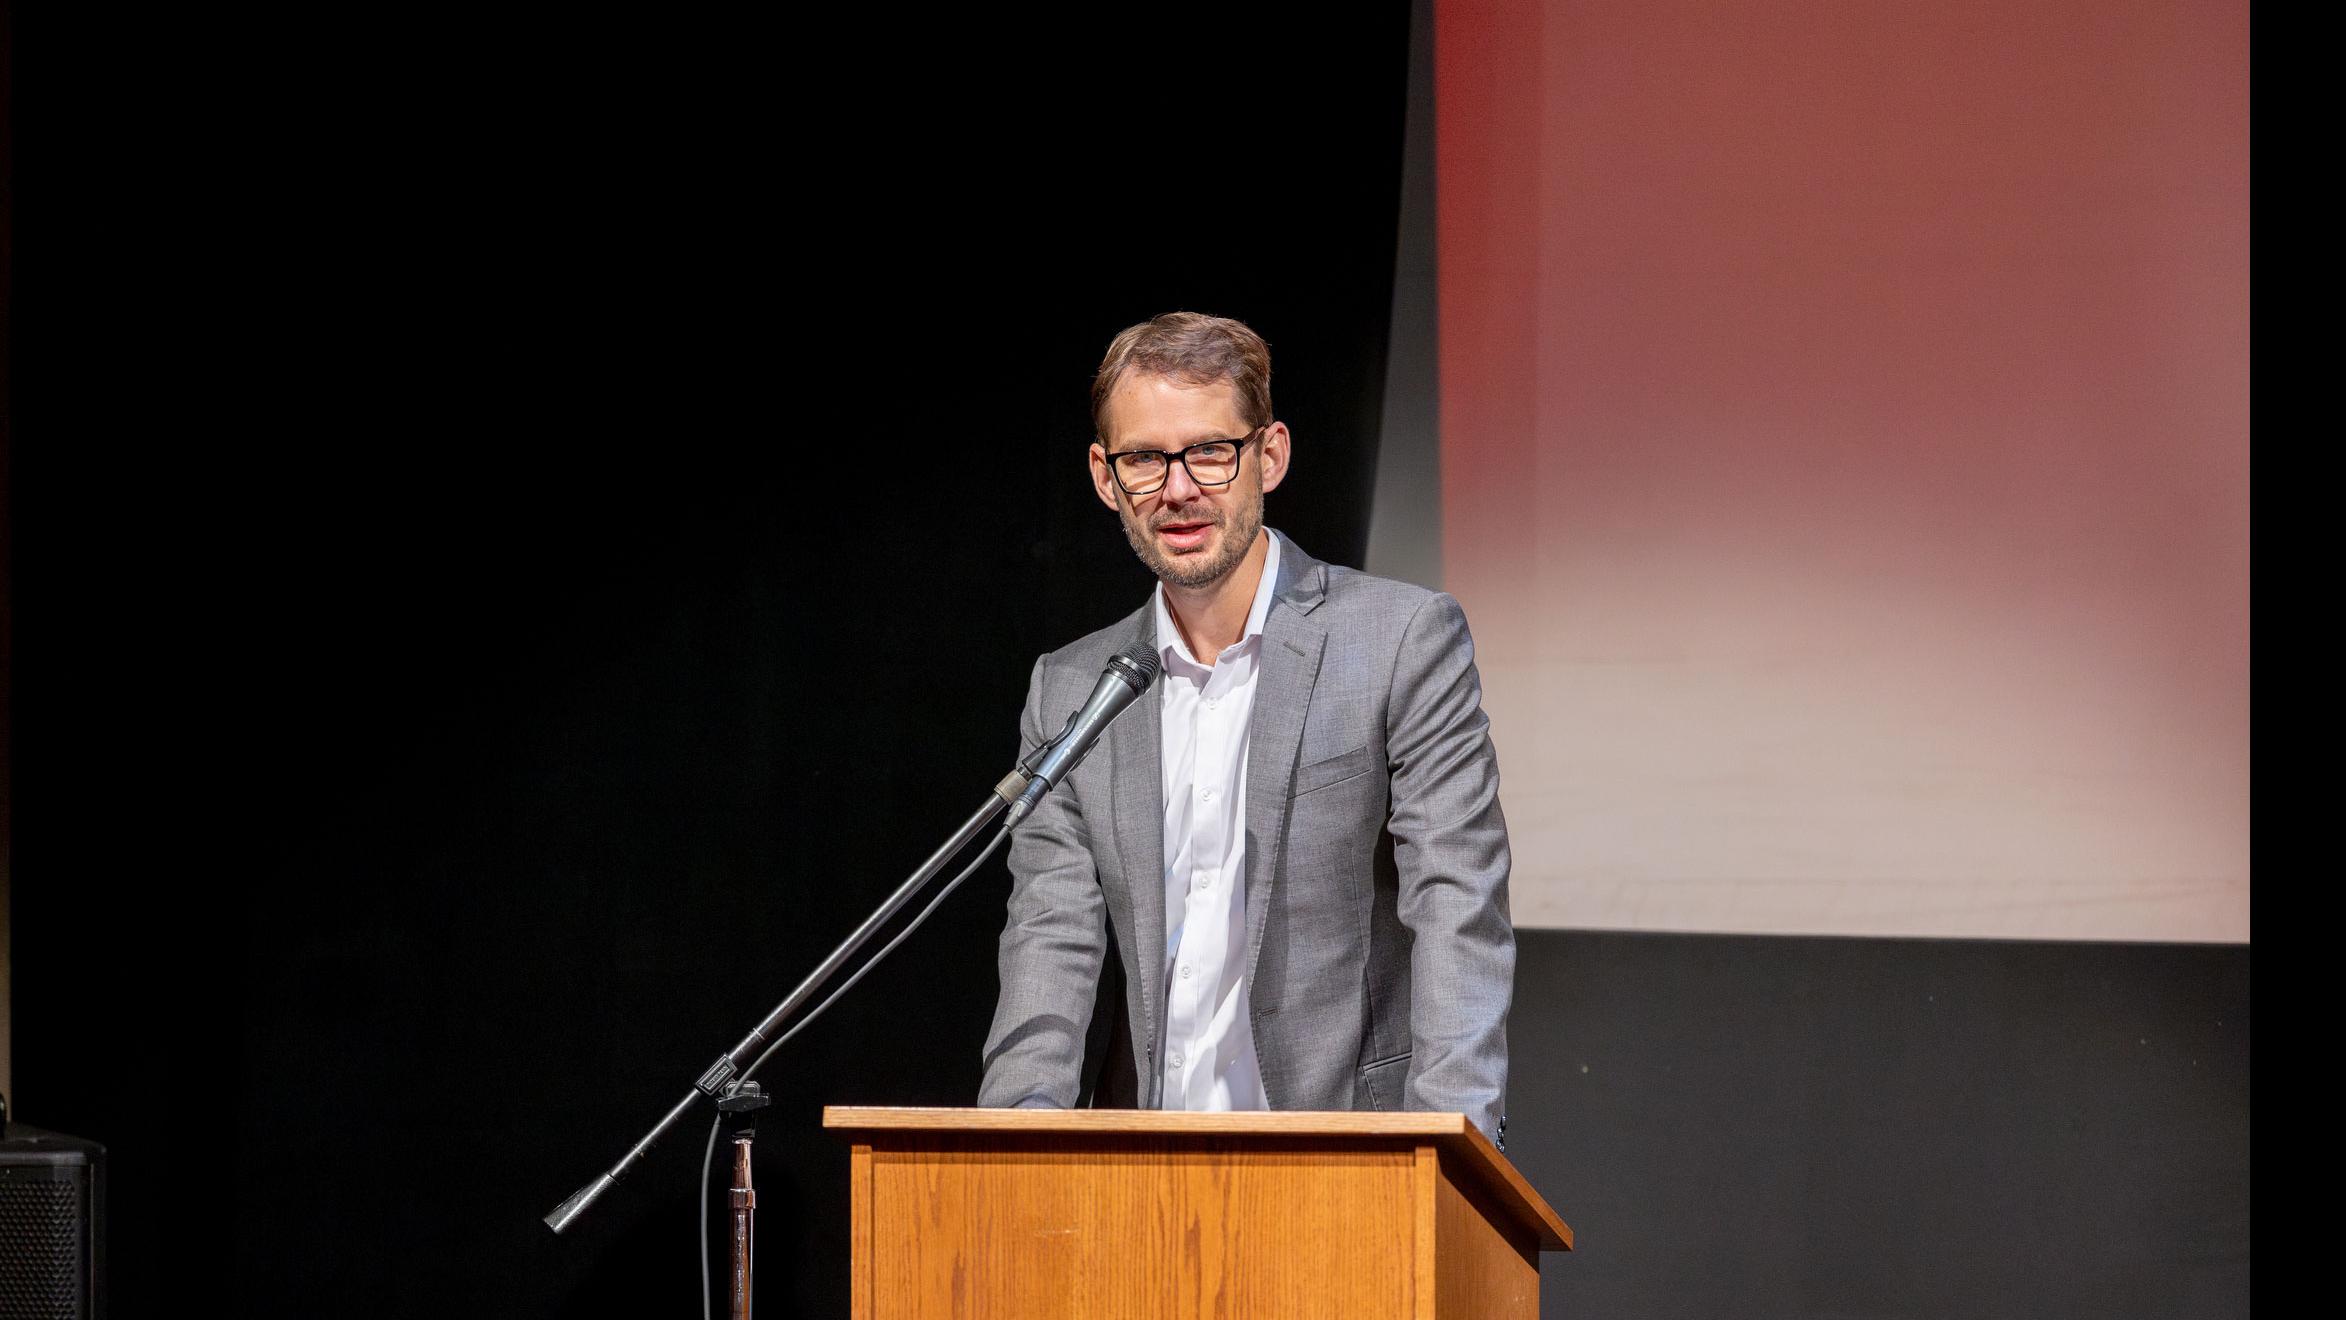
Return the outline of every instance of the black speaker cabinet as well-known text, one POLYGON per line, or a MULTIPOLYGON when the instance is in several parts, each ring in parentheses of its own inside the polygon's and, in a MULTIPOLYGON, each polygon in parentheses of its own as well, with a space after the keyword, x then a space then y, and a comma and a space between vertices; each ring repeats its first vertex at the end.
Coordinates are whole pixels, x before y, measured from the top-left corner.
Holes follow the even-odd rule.
POLYGON ((104 1318, 104 1148, 99 1144, 9 1122, 0 1133, 0 1317, 15 1320, 98 1320, 104 1318))

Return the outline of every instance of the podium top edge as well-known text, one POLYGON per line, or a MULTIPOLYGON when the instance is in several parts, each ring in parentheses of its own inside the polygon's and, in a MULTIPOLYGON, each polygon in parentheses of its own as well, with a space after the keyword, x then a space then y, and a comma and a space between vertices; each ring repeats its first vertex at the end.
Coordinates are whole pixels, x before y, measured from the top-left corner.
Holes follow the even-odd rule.
POLYGON ((843 1133, 1030 1134, 1072 1136, 1177 1136, 1309 1139, 1408 1139, 1435 1144, 1469 1166, 1482 1182, 1534 1226, 1545 1250, 1572 1250, 1573 1232, 1489 1138, 1458 1112, 1251 1111, 1199 1112, 1117 1109, 1006 1109, 825 1106, 823 1126, 843 1133))
POLYGON ((1258 1111, 1200 1112, 1118 1109, 1002 1109, 826 1106, 823 1112, 824 1127, 844 1131, 957 1131, 1165 1135, 1207 1134, 1211 1135, 1461 1137, 1472 1127, 1462 1114, 1431 1112, 1258 1111))

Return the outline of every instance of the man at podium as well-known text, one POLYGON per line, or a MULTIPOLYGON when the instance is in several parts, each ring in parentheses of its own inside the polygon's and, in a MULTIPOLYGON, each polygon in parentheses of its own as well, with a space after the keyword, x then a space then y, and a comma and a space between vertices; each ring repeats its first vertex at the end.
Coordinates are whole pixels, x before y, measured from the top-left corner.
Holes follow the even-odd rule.
POLYGON ((1159 583, 1135 614, 1037 660, 1020 726, 1026 750, 1040 746, 1085 699, 1109 658, 1138 642, 1162 661, 1161 678, 1015 832, 1008 857, 1014 883, 999 951, 1000 995, 985 1048, 981 1106, 1460 1111, 1502 1145, 1514 944, 1505 895, 1511 857, 1468 625, 1451 596, 1320 562, 1263 522, 1264 498, 1287 474, 1293 437, 1272 413, 1268 346, 1236 320, 1172 312, 1127 329, 1112 341, 1092 385, 1091 482, 1159 583))

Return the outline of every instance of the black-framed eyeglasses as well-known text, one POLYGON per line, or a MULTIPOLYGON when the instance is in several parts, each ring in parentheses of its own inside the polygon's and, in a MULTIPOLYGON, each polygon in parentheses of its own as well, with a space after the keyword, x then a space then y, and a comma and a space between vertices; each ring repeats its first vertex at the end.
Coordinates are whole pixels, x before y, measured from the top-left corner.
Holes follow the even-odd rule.
POLYGON ((1131 450, 1108 455, 1111 470, 1120 488, 1128 494, 1141 495, 1161 490, 1168 478, 1174 460, 1186 467, 1193 482, 1202 487, 1219 487, 1229 484, 1238 474, 1244 447, 1258 438, 1267 427, 1266 423, 1241 438, 1204 441, 1175 451, 1131 450))

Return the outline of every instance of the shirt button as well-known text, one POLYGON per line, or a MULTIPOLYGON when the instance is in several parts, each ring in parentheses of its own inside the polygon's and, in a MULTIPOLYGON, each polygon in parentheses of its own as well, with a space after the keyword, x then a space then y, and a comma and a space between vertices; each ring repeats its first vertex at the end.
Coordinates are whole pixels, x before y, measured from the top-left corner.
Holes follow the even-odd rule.
POLYGON ((1188 979, 1192 974, 1192 967, 1184 965, 1180 968, 1179 975, 1184 979, 1188 979))
POLYGON ((1209 788, 1202 791, 1202 800, 1206 802, 1210 802, 1214 800, 1215 794, 1215 790, 1209 788))
POLYGON ((1169 1061, 1171 1065, 1177 1068, 1184 1066, 1184 1059, 1181 1054, 1176 1053, 1170 1056, 1169 1061))
POLYGON ((1201 889, 1210 889, 1213 882, 1211 875, 1202 875, 1197 878, 1197 887, 1201 889))
POLYGON ((1209 710, 1213 710, 1218 709, 1218 699, 1208 699, 1205 704, 1209 710))

